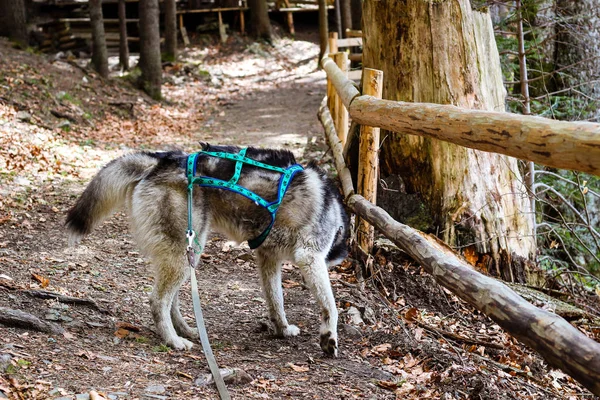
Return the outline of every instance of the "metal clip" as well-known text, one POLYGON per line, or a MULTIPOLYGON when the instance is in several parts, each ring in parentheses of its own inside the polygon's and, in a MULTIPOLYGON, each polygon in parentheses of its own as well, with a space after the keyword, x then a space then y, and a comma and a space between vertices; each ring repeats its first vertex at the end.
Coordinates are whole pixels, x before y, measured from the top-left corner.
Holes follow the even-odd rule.
POLYGON ((189 252, 191 249, 193 252, 193 242, 196 235, 194 231, 192 230, 188 230, 186 233, 187 241, 188 239, 188 244, 186 250, 189 252))

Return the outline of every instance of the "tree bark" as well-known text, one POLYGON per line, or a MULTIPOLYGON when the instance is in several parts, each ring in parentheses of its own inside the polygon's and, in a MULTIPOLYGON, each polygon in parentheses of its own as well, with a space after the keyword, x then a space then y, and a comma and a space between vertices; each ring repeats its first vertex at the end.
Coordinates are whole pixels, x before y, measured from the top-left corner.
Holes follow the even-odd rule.
POLYGON ((164 3, 165 11, 164 9, 165 25, 165 60, 170 61, 175 61, 177 57, 177 25, 176 4, 176 0, 165 0, 164 3))
POLYGON ((556 314, 538 308, 529 303, 501 282, 476 272, 466 261, 446 245, 430 235, 425 234, 394 220, 382 209, 374 205, 359 195, 354 195, 350 174, 343 160, 341 144, 333 127, 332 119, 324 98, 319 113, 319 118, 325 129, 327 140, 332 151, 337 171, 342 183, 342 188, 347 205, 358 216, 366 220, 420 264, 424 270, 433 276, 437 282, 490 317, 512 335, 541 354, 550 365, 563 370, 595 394, 600 395, 600 344, 589 338, 556 314))
POLYGON ((29 41, 27 23, 27 17, 25 0, 0 0, 0 36, 5 36, 16 42, 23 48, 27 47, 29 41))
POLYGON ((139 0, 140 50, 140 57, 139 64, 141 71, 141 86, 151 97, 157 100, 161 98, 162 69, 160 47, 159 20, 159 9, 158 0, 139 0))
POLYGON ((251 33, 255 38, 262 39, 270 43, 272 42, 271 30, 271 26, 268 13, 268 6, 266 0, 248 0, 248 5, 250 9, 251 25, 251 33))
POLYGON ((321 60, 325 54, 328 44, 329 33, 328 20, 327 0, 318 0, 319 12, 318 10, 319 30, 319 37, 320 49, 319 60, 321 60))
POLYGON ((92 62, 96 71, 97 71, 102 78, 107 78, 109 73, 108 62, 108 57, 105 34, 101 0, 89 0, 89 8, 90 20, 92 31, 92 62))
MULTIPOLYGON (((468 252, 472 263, 509 281, 525 282, 528 268, 535 258, 535 240, 533 236, 527 192, 523 185, 516 160, 502 155, 476 151, 436 140, 406 134, 400 132, 382 132, 381 175, 400 174, 410 192, 419 193, 430 212, 434 225, 433 230, 447 243, 468 252)), ((498 54, 489 15, 472 11, 468 0, 450 0, 443 2, 412 0, 401 2, 384 2, 373 0, 364 0, 363 7, 364 27, 363 63, 365 67, 383 70, 384 76, 383 98, 410 102, 452 104, 465 108, 504 111, 504 92, 498 54)))
POLYGON ((122 70, 126 71, 129 70, 129 59, 128 36, 127 30, 126 11, 126 4, 125 0, 119 0, 118 8, 119 24, 119 59, 122 70))
POLYGON ((353 29, 352 24, 352 15, 351 0, 340 0, 341 6, 341 15, 342 33, 342 37, 346 38, 346 29, 353 29))

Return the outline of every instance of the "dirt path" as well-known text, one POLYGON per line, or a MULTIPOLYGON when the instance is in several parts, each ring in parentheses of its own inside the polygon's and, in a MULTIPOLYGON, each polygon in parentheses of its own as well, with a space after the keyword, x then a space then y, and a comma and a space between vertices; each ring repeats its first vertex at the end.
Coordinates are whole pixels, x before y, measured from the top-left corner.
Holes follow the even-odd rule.
MULTIPOLYGON (((112 399, 216 399, 214 387, 201 384, 208 371, 199 343, 189 352, 173 351, 163 346, 155 333, 147 299, 153 285, 149 265, 139 254, 127 229, 127 217, 119 212, 75 248, 68 248, 63 230, 64 215, 95 171, 109 160, 131 149, 196 148, 196 141, 290 148, 302 162, 315 158, 326 166, 328 161, 316 114, 324 89, 323 73, 314 71, 317 47, 309 42, 282 40, 272 49, 235 38, 236 42, 224 48, 217 45, 187 51, 183 63, 167 71, 166 102, 157 105, 115 79, 106 85, 76 68, 66 80, 61 65, 0 45, 5 57, 0 62, 0 98, 10 99, 0 105, 0 306, 28 312, 65 328, 66 334, 50 334, 0 325, 0 397, 86 399, 92 389, 112 399), (32 297, 27 290, 43 290, 96 301, 99 309, 32 297), (44 112, 55 107, 77 114, 77 107, 85 111, 70 130, 40 128, 40 123, 50 128, 59 123, 44 112), (35 87, 45 93, 34 100, 29 94, 35 87), (29 123, 19 111, 30 112, 29 123)), ((318 345, 318 311, 296 268, 288 265, 284 269, 284 294, 289 321, 301 327, 301 336, 291 339, 274 338, 265 328, 266 312, 251 251, 245 246, 236 247, 215 236, 208 243, 198 275, 203 306, 213 348, 221 367, 242 369, 250 378, 229 386, 233 398, 398 399, 457 399, 566 398, 587 393, 560 372, 549 370, 540 358, 515 342, 492 322, 453 296, 389 246, 382 245, 374 259, 379 278, 367 282, 365 291, 358 290, 353 259, 330 272, 340 311, 340 358, 325 358, 318 345)), ((185 317, 193 321, 189 284, 180 295, 185 317)))

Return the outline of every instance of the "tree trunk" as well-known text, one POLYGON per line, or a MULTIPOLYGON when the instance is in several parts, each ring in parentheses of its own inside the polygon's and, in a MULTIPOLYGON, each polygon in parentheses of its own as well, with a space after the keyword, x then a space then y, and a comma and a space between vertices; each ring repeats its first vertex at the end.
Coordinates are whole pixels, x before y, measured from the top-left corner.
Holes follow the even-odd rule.
POLYGON ((128 37, 127 29, 126 12, 126 4, 125 0, 119 0, 118 8, 119 24, 119 59, 122 70, 127 71, 129 68, 129 60, 128 37))
POLYGON ((336 30, 338 33, 338 37, 341 38, 343 37, 342 26, 342 19, 340 7, 340 0, 335 0, 334 3, 334 14, 336 30))
POLYGON ((328 21, 327 0, 318 0, 319 12, 318 10, 319 30, 319 37, 320 49, 319 60, 321 60, 325 54, 327 48, 328 42, 328 21))
MULTIPOLYGON (((478 151, 427 138, 386 131, 382 133, 381 176, 400 174, 409 193, 419 193, 434 224, 432 228, 445 242, 462 251, 472 264, 510 281, 525 281, 528 268, 534 260, 535 248, 528 197, 515 159, 497 154, 478 151)), ((365 67, 383 70, 384 76, 383 98, 398 101, 452 104, 465 108, 504 111, 504 92, 498 54, 489 15, 472 11, 468 0, 449 0, 442 2, 419 0, 409 0, 402 2, 384 2, 373 0, 364 0, 363 5, 364 25, 363 63, 365 67)))
POLYGON ((158 0, 139 0, 140 50, 140 55, 139 64, 141 71, 141 84, 143 89, 153 98, 157 100, 161 98, 161 90, 162 72, 160 46, 159 21, 159 9, 158 0))
POLYGON ((341 15, 342 33, 342 37, 346 37, 346 29, 352 29, 352 17, 351 0, 340 0, 341 6, 341 15))
POLYGON ((271 31, 271 26, 268 13, 268 8, 266 0, 248 0, 248 5, 250 9, 251 19, 251 32, 253 36, 259 39, 262 39, 270 43, 272 42, 271 31))
POLYGON ((352 29, 357 30, 361 30, 362 28, 362 1, 364 0, 350 0, 352 12, 351 16, 352 20, 352 29))
POLYGON ((170 61, 175 61, 177 56, 177 25, 176 4, 176 0, 164 0, 165 13, 164 11, 165 19, 165 60, 170 61))
POLYGON ((571 66, 558 76, 558 89, 568 88, 577 85, 576 89, 579 93, 575 92, 571 94, 587 105, 577 105, 572 118, 583 119, 600 116, 600 40, 598 40, 598 32, 600 32, 600 2, 596 0, 582 0, 578 1, 556 0, 556 12, 559 23, 556 24, 557 36, 555 55, 555 69, 567 66, 571 66))
POLYGON ((89 0, 89 10, 92 35, 92 62, 96 71, 97 71, 102 78, 107 78, 109 73, 108 64, 108 56, 106 42, 102 9, 102 0, 89 0))
POLYGON ((0 36, 4 36, 8 37, 19 44, 22 47, 27 47, 28 43, 27 14, 25 4, 25 0, 0 0, 0 36))

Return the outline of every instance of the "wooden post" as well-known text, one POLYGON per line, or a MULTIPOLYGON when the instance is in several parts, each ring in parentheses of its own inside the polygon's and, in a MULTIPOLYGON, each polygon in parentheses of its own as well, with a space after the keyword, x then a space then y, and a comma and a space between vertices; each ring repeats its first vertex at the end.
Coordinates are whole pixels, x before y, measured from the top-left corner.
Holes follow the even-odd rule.
MULTIPOLYGON (((348 111, 344 105, 341 96, 336 96, 335 113, 335 124, 338 135, 343 147, 345 145, 346 139, 348 132, 348 111)), ((339 52, 334 55, 334 60, 344 75, 347 76, 348 72, 348 56, 346 52, 339 52)))
POLYGON ((338 33, 336 32, 330 32, 329 35, 329 42, 328 40, 329 46, 329 52, 330 54, 334 54, 338 52, 338 47, 337 43, 338 37, 338 33))
MULTIPOLYGON (((363 125, 361 127, 359 151, 358 182, 358 193, 371 203, 376 204, 379 167, 379 149, 380 129, 363 125)), ((363 94, 378 98, 382 98, 383 78, 383 71, 365 68, 363 72, 363 94)), ((373 246, 374 236, 374 228, 363 219, 359 218, 357 226, 357 237, 358 245, 369 255, 373 246)))
POLYGON ((179 20, 180 30, 184 44, 186 47, 190 45, 190 42, 187 33, 187 31, 183 23, 183 14, 179 14, 179 20))
MULTIPOLYGON (((337 116, 335 112, 335 104, 336 92, 331 83, 330 79, 328 78, 327 92, 328 98, 328 107, 332 116, 333 120, 335 121, 337 116)), ((337 42, 338 36, 337 32, 330 32, 328 41, 329 53, 329 57, 331 58, 333 54, 337 53, 338 49, 337 42)))
POLYGON ((240 33, 243 35, 245 35, 245 20, 244 11, 242 10, 240 10, 240 33))
POLYGON ((295 36, 295 30, 294 26, 293 13, 288 11, 287 14, 287 21, 289 32, 292 36, 295 36))
POLYGON ((224 43, 228 40, 227 39, 226 29, 223 23, 221 11, 218 11, 218 22, 220 38, 222 43, 224 43))

